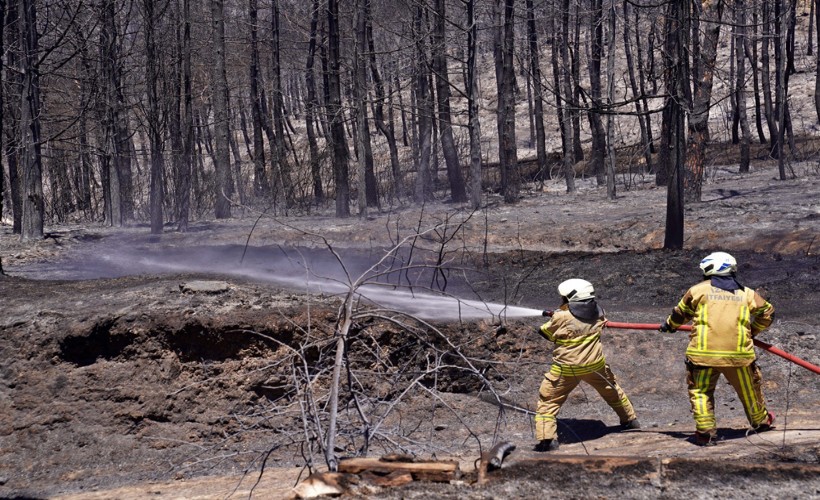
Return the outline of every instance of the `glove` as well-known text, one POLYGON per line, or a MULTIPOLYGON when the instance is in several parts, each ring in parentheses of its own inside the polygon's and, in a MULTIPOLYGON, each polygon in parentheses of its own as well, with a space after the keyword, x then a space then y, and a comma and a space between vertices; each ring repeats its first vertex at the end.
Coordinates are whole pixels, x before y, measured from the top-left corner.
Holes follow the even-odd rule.
POLYGON ((666 333, 672 333, 676 332, 676 329, 671 327, 665 320, 660 326, 658 330, 659 332, 666 333))

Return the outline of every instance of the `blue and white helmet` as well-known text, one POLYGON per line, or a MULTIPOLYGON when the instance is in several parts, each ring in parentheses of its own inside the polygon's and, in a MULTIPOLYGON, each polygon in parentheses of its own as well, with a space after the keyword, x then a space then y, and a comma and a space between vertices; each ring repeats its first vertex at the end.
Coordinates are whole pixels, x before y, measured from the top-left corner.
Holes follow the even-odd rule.
POLYGON ((729 276, 734 274, 737 270, 737 263, 735 258, 730 254, 723 252, 714 252, 706 257, 700 262, 699 266, 702 271, 704 276, 729 276))

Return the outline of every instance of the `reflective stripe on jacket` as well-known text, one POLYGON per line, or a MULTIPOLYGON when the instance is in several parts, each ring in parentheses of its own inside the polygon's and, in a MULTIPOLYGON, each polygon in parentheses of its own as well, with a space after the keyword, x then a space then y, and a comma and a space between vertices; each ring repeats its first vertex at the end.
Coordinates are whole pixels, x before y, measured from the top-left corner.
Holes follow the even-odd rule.
POLYGON ((539 329, 539 333, 547 339, 555 343, 555 347, 553 351, 553 364, 550 371, 556 375, 581 375, 591 373, 603 367, 605 363, 602 346, 600 340, 600 335, 606 321, 603 316, 587 321, 581 320, 572 315, 565 304, 554 313, 550 321, 542 325, 539 329))
POLYGON ((774 307, 755 291, 747 287, 734 291, 728 291, 712 286, 710 281, 703 281, 689 289, 667 319, 669 326, 677 328, 692 319, 693 325, 686 354, 694 364, 704 366, 747 366, 755 360, 753 337, 771 324, 774 307))

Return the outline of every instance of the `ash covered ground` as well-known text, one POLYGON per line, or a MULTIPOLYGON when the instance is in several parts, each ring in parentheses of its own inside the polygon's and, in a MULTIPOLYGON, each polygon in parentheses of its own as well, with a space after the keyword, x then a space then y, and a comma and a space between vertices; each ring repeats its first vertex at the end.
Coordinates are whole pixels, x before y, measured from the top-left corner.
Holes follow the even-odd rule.
MULTIPOLYGON (((576 390, 560 414, 559 436, 563 444, 555 456, 617 456, 670 461, 662 481, 638 465, 606 471, 533 463, 531 417, 541 376, 550 362, 550 345, 532 332, 544 319, 528 314, 559 305, 554 289, 564 278, 579 277, 592 281, 611 321, 660 323, 685 290, 698 279, 697 263, 708 251, 725 250, 737 256, 742 283, 762 290, 777 309, 777 321, 759 338, 818 365, 816 316, 820 302, 820 186, 815 165, 797 165, 795 179, 775 181, 776 167, 761 165, 742 177, 729 168, 712 168, 702 203, 687 206, 686 250, 662 251, 665 193, 647 179, 608 202, 604 190, 585 185, 578 194, 566 195, 557 181, 510 207, 491 200, 486 210, 471 212, 444 204, 372 214, 365 220, 322 216, 256 219, 255 213, 233 220, 196 223, 190 232, 149 236, 147 228, 57 227, 41 242, 24 246, 4 226, 0 254, 7 277, 0 278, 0 407, 0 496, 16 498, 272 497, 285 496, 310 458, 300 440, 302 412, 286 410, 297 400, 283 359, 294 345, 330 346, 347 276, 328 247, 333 248, 350 276, 358 276, 416 228, 429 229, 422 238, 409 238, 368 298, 422 317, 439 333, 408 335, 407 325, 376 318, 354 326, 359 340, 349 362, 361 379, 359 389, 380 404, 397 399, 399 390, 381 370, 415 357, 418 371, 437 353, 456 351, 487 379, 510 407, 502 408, 476 377, 463 370, 442 370, 402 396, 367 451, 372 455, 398 451, 459 460, 465 470, 494 442, 506 439, 519 447, 487 486, 416 484, 390 490, 358 490, 358 496, 493 498, 550 492, 555 497, 763 496, 808 497, 820 495, 817 467, 820 460, 820 377, 768 353, 758 352, 767 402, 779 418, 776 432, 748 435, 741 407, 730 387, 722 382, 716 395, 721 444, 705 450, 685 441, 693 428, 684 380, 685 335, 607 329, 604 346, 609 362, 635 406, 644 429, 618 433, 617 418, 590 388, 576 390), (500 311, 474 313, 455 297, 510 306, 500 311), (424 271, 400 271, 400 263, 412 258, 427 265, 424 271), (430 302, 421 300, 433 290, 447 293, 430 302), (205 280, 214 290, 195 286, 205 280)), ((362 447, 352 424, 342 429, 336 452, 353 456, 362 447)), ((303 355, 308 362, 327 363, 331 348, 320 347, 303 355)), ((347 422, 357 422, 350 399, 342 412, 347 422)), ((316 378, 317 394, 328 389, 325 373, 316 378)), ((361 310, 377 307, 363 299, 361 310)))

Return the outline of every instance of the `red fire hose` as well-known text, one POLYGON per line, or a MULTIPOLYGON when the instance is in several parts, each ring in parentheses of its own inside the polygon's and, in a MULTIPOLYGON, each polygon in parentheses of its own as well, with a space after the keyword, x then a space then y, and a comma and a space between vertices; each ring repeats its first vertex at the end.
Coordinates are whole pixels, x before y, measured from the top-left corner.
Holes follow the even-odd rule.
MULTIPOLYGON (((820 374, 820 367, 769 344, 753 338, 754 345, 768 352, 781 357, 814 373, 820 374)), ((607 321, 605 326, 611 328, 639 330, 658 330, 661 324, 643 323, 628 323, 607 321)), ((692 331, 692 325, 681 325, 677 330, 692 331)), ((552 311, 543 311, 543 316, 552 316, 552 311)))

